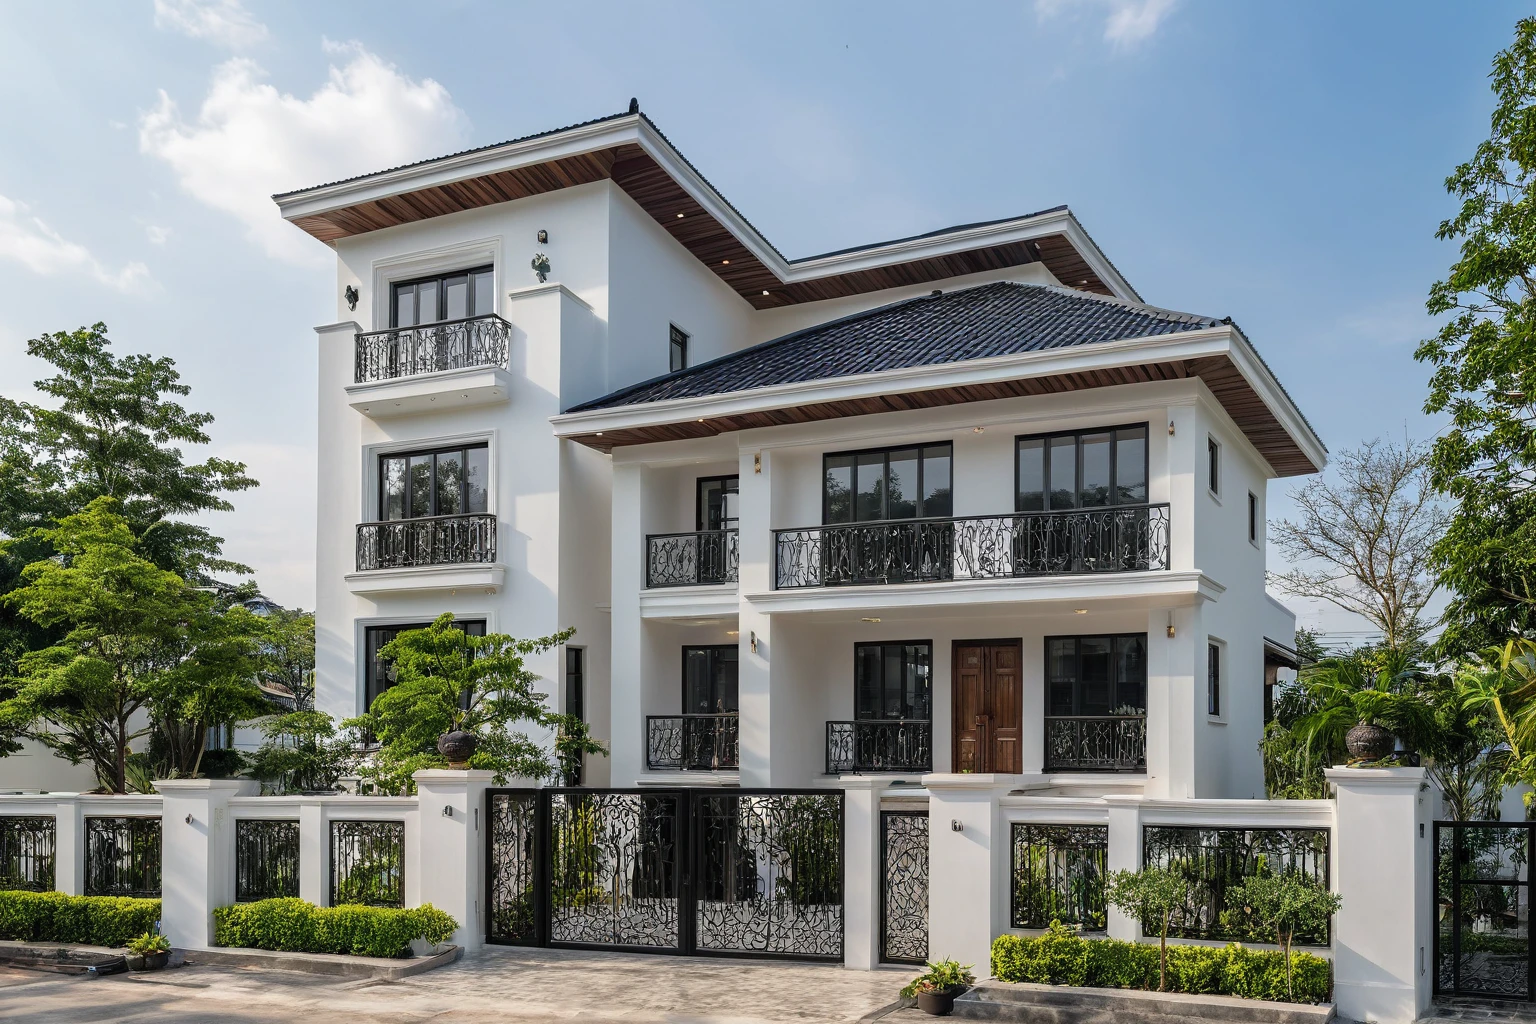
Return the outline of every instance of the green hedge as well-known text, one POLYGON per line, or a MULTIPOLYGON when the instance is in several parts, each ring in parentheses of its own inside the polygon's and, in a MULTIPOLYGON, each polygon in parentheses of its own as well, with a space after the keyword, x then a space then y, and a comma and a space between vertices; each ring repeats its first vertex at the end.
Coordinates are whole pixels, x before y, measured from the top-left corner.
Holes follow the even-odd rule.
POLYGON ((445 942, 459 926, 451 916, 429 904, 409 909, 381 908, 357 905, 321 908, 299 898, 285 897, 232 905, 214 910, 216 945, 284 951, 394 957, 405 955, 412 940, 419 938, 434 944, 445 942))
POLYGON ((23 941, 58 941, 110 947, 123 947, 131 939, 151 929, 162 915, 160 899, 101 896, 69 896, 60 892, 0 891, 0 938, 23 941))
MULTIPOLYGON (((991 948, 992 975, 1001 981, 1076 986, 1157 990, 1159 978, 1159 946, 1108 939, 1084 939, 1063 929, 1054 929, 1040 937, 998 936, 991 948)), ((1186 993, 1231 995, 1254 999, 1288 1001, 1284 957, 1279 951, 1251 949, 1235 943, 1222 947, 1186 945, 1168 946, 1168 990, 1186 993)), ((1331 963, 1326 959, 1309 953, 1293 952, 1292 969, 1296 1002, 1325 1003, 1331 994, 1331 963)))

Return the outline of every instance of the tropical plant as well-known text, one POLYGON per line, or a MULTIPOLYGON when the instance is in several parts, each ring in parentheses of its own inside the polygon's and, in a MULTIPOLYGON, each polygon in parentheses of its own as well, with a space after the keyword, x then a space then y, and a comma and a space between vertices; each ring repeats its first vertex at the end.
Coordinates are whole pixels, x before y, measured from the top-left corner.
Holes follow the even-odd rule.
POLYGON ((1519 639, 1465 658, 1456 673, 1455 680, 1465 706, 1487 716, 1494 733, 1504 749, 1499 752, 1503 783, 1536 783, 1536 641, 1519 639))
POLYGON ((1384 648, 1376 659, 1364 654, 1326 658, 1306 675, 1304 684, 1315 707, 1297 719, 1291 730, 1308 749, 1339 757, 1345 750, 1345 736, 1354 725, 1377 725, 1390 731, 1412 751, 1433 742, 1435 720, 1419 689, 1426 674, 1417 665, 1410 650, 1384 648))
POLYGON ((1240 907, 1259 929, 1265 929, 1274 934, 1285 958, 1287 999, 1294 1000, 1291 946, 1296 931, 1318 932, 1326 930, 1329 920, 1341 905, 1341 897, 1313 879, 1294 872, 1251 876, 1227 891, 1228 903, 1240 907))
POLYGON ((169 953, 172 947, 169 939, 158 931, 158 928, 153 928, 129 941, 126 947, 130 953, 139 956, 146 956, 159 953, 169 953))
POLYGON ((1182 874, 1155 867, 1145 867, 1138 871, 1115 871, 1106 882, 1105 901, 1119 911, 1140 921, 1156 921, 1160 923, 1159 991, 1166 991, 1167 973, 1167 938, 1172 915, 1184 906, 1189 894, 1190 882, 1182 874))
POLYGON ((926 969, 907 984, 901 991, 903 998, 912 998, 923 992, 950 993, 967 988, 975 983, 972 965, 961 965, 953 959, 926 962, 926 969))

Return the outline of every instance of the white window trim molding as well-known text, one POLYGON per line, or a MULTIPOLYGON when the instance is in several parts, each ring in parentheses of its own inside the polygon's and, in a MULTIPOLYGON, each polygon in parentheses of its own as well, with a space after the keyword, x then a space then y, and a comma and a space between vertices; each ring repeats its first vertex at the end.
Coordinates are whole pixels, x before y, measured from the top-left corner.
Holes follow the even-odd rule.
POLYGON ((1213 434, 1208 432, 1208 443, 1206 451, 1205 483, 1208 496, 1219 506, 1223 504, 1221 493, 1219 489, 1224 482, 1225 470, 1224 443, 1213 434), (1218 489, 1211 489, 1210 484, 1211 471, 1210 458, 1212 445, 1214 445, 1216 462, 1215 466, 1218 489))
POLYGON ((1256 493, 1249 489, 1248 494, 1250 501, 1250 515, 1249 542, 1256 549, 1262 551, 1265 538, 1265 519, 1263 511, 1263 504, 1256 493))
POLYGON ((387 330, 391 313, 391 285, 397 282, 490 263, 492 267, 493 296, 498 296, 496 313, 500 313, 500 293, 504 276, 504 237, 498 235, 414 252, 379 258, 371 263, 374 330, 387 330))
POLYGON ((487 514, 496 515, 500 519, 497 505, 499 437, 499 429, 493 428, 489 430, 473 431, 403 440, 393 440, 363 445, 361 455, 362 461, 360 475, 363 485, 360 497, 359 523, 378 522, 382 511, 374 506, 379 494, 379 460, 381 456, 397 453, 450 447, 456 444, 485 443, 488 449, 487 514))

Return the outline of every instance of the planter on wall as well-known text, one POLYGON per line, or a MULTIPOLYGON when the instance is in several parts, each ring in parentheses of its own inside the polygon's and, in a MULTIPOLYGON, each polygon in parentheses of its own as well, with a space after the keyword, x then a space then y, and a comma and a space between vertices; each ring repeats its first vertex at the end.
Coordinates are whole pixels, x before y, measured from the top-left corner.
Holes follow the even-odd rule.
POLYGON ((455 730, 441 735, 437 742, 437 749, 449 762, 451 768, 462 769, 467 767, 467 763, 477 749, 478 739, 474 733, 460 730, 455 730))
POLYGON ((1351 728, 1346 734, 1345 739, 1346 747, 1350 755, 1358 760, 1377 761, 1388 756, 1394 751, 1396 742, 1394 735, 1389 731, 1375 724, 1360 723, 1351 728))

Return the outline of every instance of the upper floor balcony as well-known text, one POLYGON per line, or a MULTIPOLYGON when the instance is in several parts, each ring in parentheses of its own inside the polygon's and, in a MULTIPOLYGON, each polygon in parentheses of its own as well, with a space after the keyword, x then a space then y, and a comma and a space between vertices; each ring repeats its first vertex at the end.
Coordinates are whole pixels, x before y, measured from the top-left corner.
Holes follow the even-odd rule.
POLYGON ((485 513, 428 516, 358 524, 356 535, 356 572, 346 577, 354 593, 450 589, 462 586, 496 588, 501 585, 505 569, 497 560, 497 516, 485 513))
POLYGON ((654 588, 735 583, 738 579, 739 553, 739 535, 736 529, 670 534, 648 535, 646 539, 646 588, 654 588))
POLYGON ((413 326, 361 333, 355 336, 354 383, 348 386, 349 404, 375 418, 446 408, 494 403, 508 400, 511 380, 507 367, 513 325, 498 315, 488 314, 413 326))

